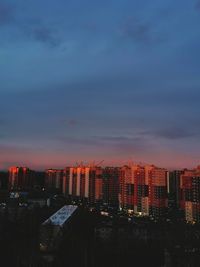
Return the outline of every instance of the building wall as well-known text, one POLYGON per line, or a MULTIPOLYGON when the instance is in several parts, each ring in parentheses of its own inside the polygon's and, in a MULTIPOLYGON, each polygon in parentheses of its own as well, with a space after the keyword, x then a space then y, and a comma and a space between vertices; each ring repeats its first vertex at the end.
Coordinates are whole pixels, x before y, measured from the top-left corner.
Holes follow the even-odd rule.
POLYGON ((119 182, 120 168, 114 167, 107 167, 102 170, 102 184, 103 182, 102 195, 103 203, 107 204, 109 206, 113 206, 118 207, 119 205, 119 182))
POLYGON ((200 221, 200 168, 199 165, 196 169, 190 170, 185 170, 181 176, 180 181, 180 208, 184 211, 185 215, 185 219, 187 222, 194 223, 199 223, 200 221))
POLYGON ((174 170, 176 171, 171 171, 169 172, 168 181, 168 185, 167 183, 168 189, 168 194, 169 202, 170 202, 172 207, 179 209, 180 207, 180 197, 181 199, 180 190, 180 178, 184 171, 180 170, 174 170))
POLYGON ((152 172, 150 178, 149 191, 149 204, 150 214, 153 218, 157 219, 161 218, 165 218, 168 206, 167 186, 167 181, 168 173, 166 169, 156 168, 156 167, 152 169, 152 172))
POLYGON ((24 191, 29 190, 33 188, 35 183, 35 172, 26 167, 11 167, 9 170, 9 182, 8 184, 9 190, 17 190, 24 191))
POLYGON ((62 192, 63 182, 63 170, 51 169, 47 169, 45 173, 45 186, 46 190, 51 191, 60 192, 60 193, 62 192))
POLYGON ((150 165, 143 166, 137 165, 131 166, 125 166, 121 169, 120 174, 120 190, 119 195, 120 207, 126 209, 132 209, 135 214, 146 215, 150 215, 155 218, 163 216, 166 211, 167 207, 167 171, 164 169, 160 169, 154 166, 150 165))

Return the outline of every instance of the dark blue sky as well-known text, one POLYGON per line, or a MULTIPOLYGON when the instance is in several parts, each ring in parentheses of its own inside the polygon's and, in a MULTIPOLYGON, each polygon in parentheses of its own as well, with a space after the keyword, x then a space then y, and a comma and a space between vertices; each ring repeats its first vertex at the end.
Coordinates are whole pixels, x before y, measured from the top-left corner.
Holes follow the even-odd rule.
POLYGON ((122 164, 130 160, 157 164, 166 167, 190 167, 200 163, 200 1, 192 0, 141 0, 100 0, 41 0, 0 0, 0 164, 0 168, 5 168, 13 164, 30 166, 34 168, 61 167, 77 161, 104 160, 108 164, 122 164))

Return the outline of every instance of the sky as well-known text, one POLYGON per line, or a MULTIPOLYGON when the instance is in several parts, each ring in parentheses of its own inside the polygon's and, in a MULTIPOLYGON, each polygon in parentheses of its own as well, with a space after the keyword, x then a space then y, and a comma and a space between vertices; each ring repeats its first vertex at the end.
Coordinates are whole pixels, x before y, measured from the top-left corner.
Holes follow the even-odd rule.
POLYGON ((82 161, 87 162, 105 160, 104 165, 120 165, 132 162, 152 163, 161 167, 172 168, 194 167, 200 163, 200 90, 200 1, 196 0, 100 0, 0 0, 0 169, 5 169, 12 165, 27 166, 35 169, 60 168, 82 161))

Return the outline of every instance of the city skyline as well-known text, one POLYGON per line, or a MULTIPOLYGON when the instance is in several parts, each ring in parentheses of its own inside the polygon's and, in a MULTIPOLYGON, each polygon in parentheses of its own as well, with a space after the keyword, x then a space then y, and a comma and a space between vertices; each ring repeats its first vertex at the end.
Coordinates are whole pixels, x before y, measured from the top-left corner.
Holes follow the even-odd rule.
POLYGON ((199 202, 200 198, 199 192, 200 188, 200 165, 190 171, 186 169, 182 170, 168 171, 167 169, 158 167, 154 165, 138 165, 134 165, 119 167, 102 167, 97 165, 87 166, 82 165, 70 167, 66 167, 61 170, 55 169, 48 169, 43 172, 36 172, 25 167, 11 167, 8 173, 2 173, 1 182, 5 188, 6 184, 10 192, 12 192, 11 196, 19 197, 20 194, 37 191, 43 194, 54 193, 61 194, 62 196, 69 197, 72 202, 78 203, 87 201, 91 205, 103 205, 117 207, 130 213, 141 216, 149 216, 157 220, 163 219, 170 214, 171 208, 175 209, 178 217, 178 210, 185 211, 185 221, 194 224, 200 221, 200 206, 199 202))
POLYGON ((174 171, 191 171, 195 169, 196 167, 199 168, 200 164, 196 165, 194 165, 190 168, 189 169, 186 165, 182 168, 168 168, 164 166, 154 164, 154 163, 141 162, 137 162, 129 161, 125 162, 125 161, 120 164, 116 164, 114 165, 108 164, 103 160, 99 162, 94 161, 88 162, 84 161, 78 162, 78 161, 71 164, 66 164, 58 167, 54 166, 48 166, 45 168, 40 168, 36 169, 32 167, 34 166, 28 165, 30 166, 23 164, 17 164, 7 167, 9 168, 0 169, 0 172, 4 171, 9 171, 12 169, 19 169, 19 168, 27 170, 43 172, 48 171, 62 171, 66 168, 103 168, 101 169, 110 168, 122 168, 126 167, 130 168, 135 166, 152 167, 156 167, 162 169, 164 169, 169 172, 174 171))
POLYGON ((41 2, 17 0, 0 1, 0 78, 1 82, 0 97, 0 169, 6 169, 13 165, 26 165, 33 169, 58 168, 83 160, 87 162, 105 160, 107 165, 122 165, 129 161, 144 162, 171 169, 193 168, 200 163, 199 125, 200 77, 199 73, 200 65, 199 47, 200 43, 200 2, 196 0, 188 1, 140 1, 83 1, 45 0, 41 2))

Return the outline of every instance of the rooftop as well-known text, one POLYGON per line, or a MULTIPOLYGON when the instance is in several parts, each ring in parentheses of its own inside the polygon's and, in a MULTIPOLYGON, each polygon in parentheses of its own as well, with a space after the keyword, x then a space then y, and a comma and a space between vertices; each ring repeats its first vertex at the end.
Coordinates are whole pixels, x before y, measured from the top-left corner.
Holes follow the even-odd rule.
POLYGON ((50 217, 43 223, 43 225, 47 224, 51 223, 49 224, 57 225, 62 227, 65 223, 73 214, 76 210, 77 210, 78 206, 72 205, 66 205, 64 206, 50 217))

